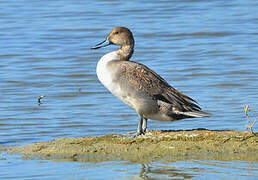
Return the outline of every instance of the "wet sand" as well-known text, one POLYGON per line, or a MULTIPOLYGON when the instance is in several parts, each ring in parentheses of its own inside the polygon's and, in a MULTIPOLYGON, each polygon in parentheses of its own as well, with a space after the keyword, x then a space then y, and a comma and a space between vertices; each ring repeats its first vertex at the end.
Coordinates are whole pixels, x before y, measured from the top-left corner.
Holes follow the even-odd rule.
POLYGON ((169 161, 189 159, 189 158, 194 159, 227 160, 225 161, 237 160, 258 162, 258 135, 253 135, 248 132, 230 131, 193 130, 180 130, 176 131, 152 131, 140 136, 136 138, 130 138, 119 135, 108 135, 97 137, 69 138, 62 138, 57 140, 53 140, 49 142, 40 142, 35 144, 31 144, 23 147, 13 148, 6 148, 9 153, 21 154, 26 159, 37 158, 44 159, 72 161, 88 161, 93 162, 121 160, 127 160, 135 162, 147 162, 161 160, 169 161))

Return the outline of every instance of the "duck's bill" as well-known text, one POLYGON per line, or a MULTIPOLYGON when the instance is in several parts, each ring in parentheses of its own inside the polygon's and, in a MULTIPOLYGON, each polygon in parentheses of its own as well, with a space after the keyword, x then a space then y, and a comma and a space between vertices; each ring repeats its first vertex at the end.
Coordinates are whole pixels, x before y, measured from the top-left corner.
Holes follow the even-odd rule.
POLYGON ((92 49, 97 49, 107 46, 111 44, 108 39, 107 37, 104 41, 98 44, 93 47, 90 48, 92 49))

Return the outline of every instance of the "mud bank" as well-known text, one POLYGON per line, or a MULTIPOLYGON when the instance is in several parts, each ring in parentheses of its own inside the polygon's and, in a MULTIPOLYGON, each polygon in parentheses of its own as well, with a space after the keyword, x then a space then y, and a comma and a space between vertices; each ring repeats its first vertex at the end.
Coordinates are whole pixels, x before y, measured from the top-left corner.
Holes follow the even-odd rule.
POLYGON ((136 138, 128 138, 121 135, 107 135, 98 137, 76 138, 62 138, 57 140, 53 140, 49 142, 41 142, 18 148, 12 148, 8 149, 9 153, 21 154, 25 158, 40 158, 56 160, 81 161, 93 161, 95 162, 113 160, 127 160, 137 162, 146 162, 160 160, 170 161, 188 159, 188 158, 201 159, 226 160, 241 160, 258 162, 258 135, 252 135, 248 132, 224 131, 194 130, 180 131, 152 131, 136 138))

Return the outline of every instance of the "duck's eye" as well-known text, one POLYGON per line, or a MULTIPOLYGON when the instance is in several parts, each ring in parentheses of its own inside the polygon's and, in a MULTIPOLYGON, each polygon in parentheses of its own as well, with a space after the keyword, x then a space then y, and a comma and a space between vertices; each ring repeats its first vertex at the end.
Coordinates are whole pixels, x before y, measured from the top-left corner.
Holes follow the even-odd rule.
POLYGON ((119 34, 119 31, 115 31, 117 32, 114 32, 114 34, 119 34))

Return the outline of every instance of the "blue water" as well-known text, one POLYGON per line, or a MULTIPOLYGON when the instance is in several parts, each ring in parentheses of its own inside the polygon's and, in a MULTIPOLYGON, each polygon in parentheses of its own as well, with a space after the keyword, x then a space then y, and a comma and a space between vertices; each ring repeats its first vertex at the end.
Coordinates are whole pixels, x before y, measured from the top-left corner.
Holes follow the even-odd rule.
MULTIPOLYGON (((191 129, 196 128, 244 130, 247 123, 244 114, 243 105, 248 103, 251 107, 250 117, 253 121, 258 115, 257 99, 258 85, 258 69, 257 65, 258 39, 258 2, 251 0, 205 1, 193 0, 171 1, 121 1, 107 0, 97 1, 78 0, 74 1, 68 0, 36 0, 32 1, 18 0, 16 1, 0 1, 0 115, 0 145, 15 146, 21 146, 41 141, 47 141, 64 137, 80 137, 95 136, 113 133, 121 134, 136 130, 138 120, 135 112, 124 105, 110 94, 98 81, 95 70, 98 59, 106 53, 117 49, 117 47, 109 47, 93 51, 88 49, 103 40, 109 31, 115 26, 125 26, 131 29, 135 37, 136 45, 133 60, 145 64, 162 76, 174 87, 198 101, 202 109, 213 114, 211 118, 189 119, 171 123, 163 123, 156 121, 150 121, 149 130, 167 129, 191 129), (46 95, 39 107, 37 100, 40 95, 46 95)), ((132 179, 137 177, 159 179, 168 179, 179 178, 207 179, 215 176, 219 179, 257 179, 258 163, 232 161, 228 162, 199 161, 195 160, 173 162, 156 162, 150 165, 154 173, 143 168, 141 164, 131 164, 127 162, 107 162, 94 164, 88 163, 64 162, 54 162, 43 160, 22 160, 21 157, 2 154, 0 160, 0 179, 132 179), (141 169, 145 170, 146 177, 140 175, 141 169), (102 172, 109 175, 104 178, 102 172)), ((257 124, 254 129, 258 131, 257 124)))

